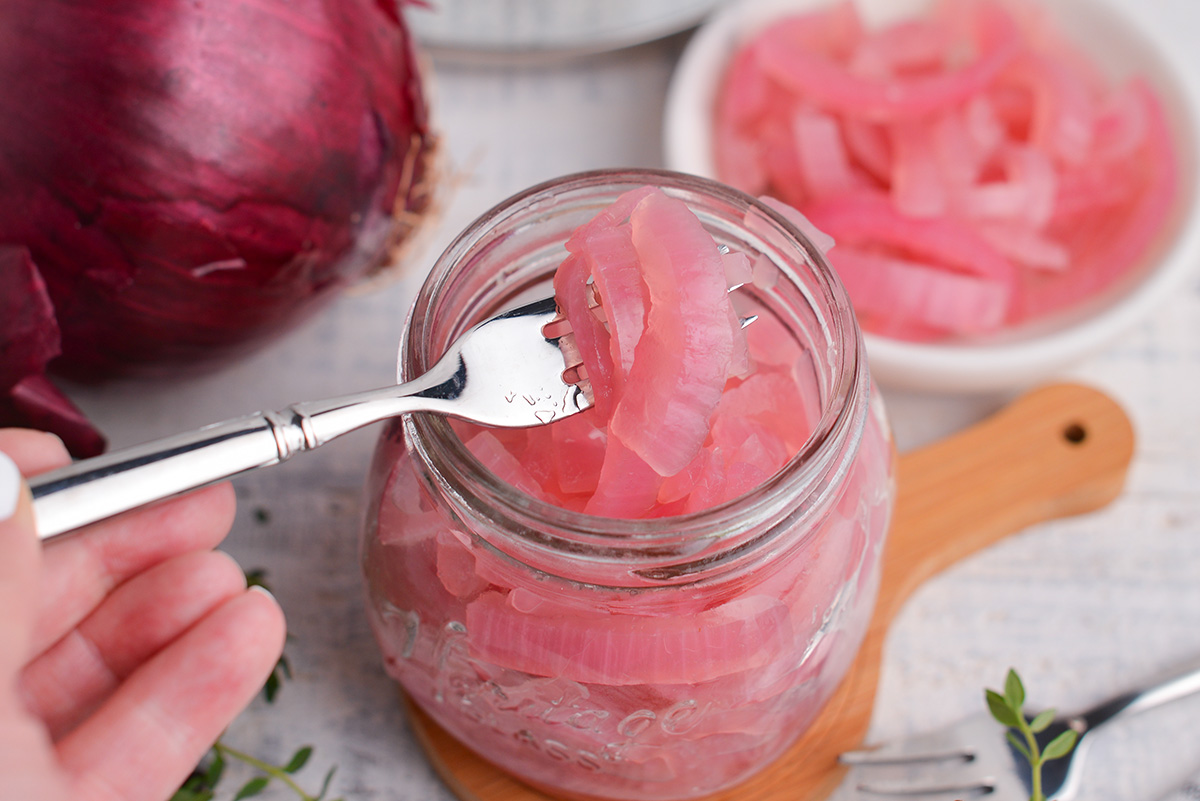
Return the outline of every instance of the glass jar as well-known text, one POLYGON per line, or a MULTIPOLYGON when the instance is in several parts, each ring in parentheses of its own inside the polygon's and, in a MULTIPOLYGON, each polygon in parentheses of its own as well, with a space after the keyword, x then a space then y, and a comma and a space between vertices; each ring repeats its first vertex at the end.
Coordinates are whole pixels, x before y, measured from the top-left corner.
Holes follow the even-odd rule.
POLYGON ((432 719, 479 755, 534 786, 558 795, 647 801, 699 797, 736 784, 770 764, 810 725, 847 670, 869 623, 877 588, 881 554, 894 498, 894 449, 847 296, 820 252, 801 230, 767 206, 729 187, 691 176, 657 171, 600 171, 557 179, 510 198, 475 222, 443 253, 417 297, 402 343, 400 380, 420 374, 472 323, 505 307, 551 292, 548 281, 563 257, 567 236, 625 191, 650 183, 685 201, 718 243, 758 258, 754 281, 735 291, 741 302, 753 304, 757 325, 793 338, 803 356, 788 368, 809 386, 813 433, 783 469, 748 493, 703 512, 644 520, 602 518, 551 505, 504 483, 471 454, 447 419, 425 414, 397 418, 381 437, 372 466, 362 548, 370 618, 389 673, 432 719))

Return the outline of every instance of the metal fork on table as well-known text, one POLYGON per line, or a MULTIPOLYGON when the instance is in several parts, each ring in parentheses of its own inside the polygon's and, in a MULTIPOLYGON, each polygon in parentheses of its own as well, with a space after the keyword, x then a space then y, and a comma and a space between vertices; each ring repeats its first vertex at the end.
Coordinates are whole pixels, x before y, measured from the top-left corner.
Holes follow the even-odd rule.
MULTIPOLYGON (((851 767, 847 782, 857 800, 899 797, 910 799, 964 799, 987 795, 990 801, 1024 801, 1030 797, 1031 772, 1027 761, 1008 743, 1005 728, 984 711, 941 729, 899 739, 877 747, 844 753, 840 760, 851 767)), ((1066 757, 1043 764, 1042 781, 1044 796, 1061 801, 1070 801, 1077 796, 1091 735, 1103 726, 1200 691, 1200 667, 1194 666, 1148 687, 1124 693, 1077 714, 1060 716, 1036 737, 1040 748, 1069 727, 1078 733, 1077 745, 1066 757)))
POLYGON ((577 352, 568 325, 558 316, 554 299, 547 297, 489 318, 459 337, 429 371, 409 382, 333 399, 294 404, 281 411, 261 412, 84 461, 34 477, 30 482, 39 534, 44 540, 131 509, 290 458, 297 453, 312 450, 343 434, 407 412, 426 411, 451 415, 490 426, 523 427, 542 425, 591 407, 590 387, 578 370, 577 352))

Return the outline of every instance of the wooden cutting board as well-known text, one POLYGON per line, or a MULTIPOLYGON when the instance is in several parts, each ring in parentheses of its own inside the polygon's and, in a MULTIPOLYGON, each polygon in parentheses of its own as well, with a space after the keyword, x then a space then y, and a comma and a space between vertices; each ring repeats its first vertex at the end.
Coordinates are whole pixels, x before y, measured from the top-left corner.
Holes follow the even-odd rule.
MULTIPOLYGON (((900 456, 898 467, 898 500, 884 555, 880 590, 874 614, 859 654, 841 685, 812 726, 780 759, 745 783, 707 798, 711 801, 819 801, 832 793, 846 773, 836 760, 839 753, 860 746, 869 726, 879 677, 883 643, 890 624, 906 599, 922 582, 961 559, 1037 522, 1096 510, 1118 497, 1135 447, 1132 426, 1122 409, 1103 393, 1084 386, 1063 383, 1028 392, 990 418, 954 436, 900 456)), ((412 704, 408 705, 412 726, 436 770, 461 801, 557 801, 556 797, 525 785, 462 746, 412 704)))

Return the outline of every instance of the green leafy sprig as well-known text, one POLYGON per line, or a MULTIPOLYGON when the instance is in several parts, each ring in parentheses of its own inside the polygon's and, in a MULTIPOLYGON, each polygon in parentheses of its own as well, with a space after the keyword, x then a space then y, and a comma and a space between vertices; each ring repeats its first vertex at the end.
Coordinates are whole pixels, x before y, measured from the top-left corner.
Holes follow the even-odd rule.
POLYGON ((1046 801, 1042 788, 1042 767, 1045 762, 1064 757, 1075 747, 1078 733, 1070 729, 1063 731, 1042 748, 1039 748, 1036 735, 1049 727, 1055 716, 1055 709, 1044 710, 1029 720, 1023 712, 1026 691, 1016 670, 1010 669, 1007 675, 1003 694, 990 689, 985 691, 986 702, 992 716, 1000 723, 1008 728, 1007 737, 1012 746, 1028 761, 1031 771, 1031 792, 1030 801, 1046 801))
MULTIPOLYGON (((270 784, 272 780, 277 780, 286 785, 302 801, 324 801, 337 766, 328 770, 317 795, 308 794, 292 777, 306 765, 313 751, 312 746, 305 746, 297 750, 283 766, 276 766, 233 748, 218 739, 209 752, 209 758, 197 768, 184 784, 172 797, 171 801, 212 801, 228 760, 237 760, 255 769, 259 774, 242 785, 231 801, 241 801, 261 794, 270 784)), ((330 801, 344 801, 341 799, 330 799, 330 801)))

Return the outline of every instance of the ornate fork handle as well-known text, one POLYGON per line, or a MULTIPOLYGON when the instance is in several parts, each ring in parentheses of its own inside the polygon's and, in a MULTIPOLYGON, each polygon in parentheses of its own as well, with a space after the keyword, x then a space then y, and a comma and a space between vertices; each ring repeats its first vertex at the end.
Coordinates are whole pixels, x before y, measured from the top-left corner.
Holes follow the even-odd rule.
POLYGON ((277 464, 300 452, 312 450, 341 435, 373 423, 411 411, 452 411, 464 383, 461 357, 453 350, 426 374, 408 383, 327 400, 294 404, 282 410, 255 413, 83 461, 30 479, 39 536, 44 540, 153 502, 206 486, 249 471, 277 464))
POLYGON ((36 477, 31 483, 40 537, 44 539, 155 501, 282 461, 299 452, 311 450, 343 434, 403 413, 420 411, 459 416, 485 425, 511 427, 542 425, 589 408, 592 401, 586 381, 570 379, 579 364, 566 361, 572 336, 568 326, 546 331, 558 314, 553 296, 531 302, 482 321, 460 336, 427 372, 404 384, 328 400, 295 404, 279 412, 258 413, 86 461, 36 477))

